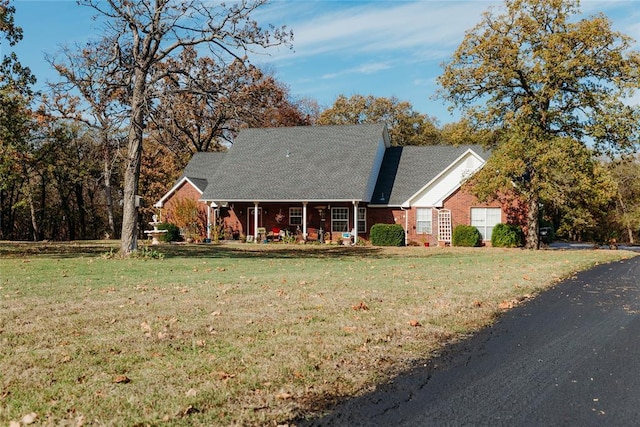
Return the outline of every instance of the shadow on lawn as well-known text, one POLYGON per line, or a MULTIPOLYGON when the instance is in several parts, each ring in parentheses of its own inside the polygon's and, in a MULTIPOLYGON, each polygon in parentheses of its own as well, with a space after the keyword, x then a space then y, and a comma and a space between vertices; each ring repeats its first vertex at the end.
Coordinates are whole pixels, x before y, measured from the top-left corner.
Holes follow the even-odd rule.
MULTIPOLYGON (((152 247, 144 242, 139 242, 139 248, 160 253, 166 258, 186 257, 191 258, 255 258, 259 257, 272 258, 331 258, 354 257, 388 257, 381 248, 368 246, 357 246, 353 247, 316 245, 250 244, 165 244, 152 247)), ((4 241, 0 242, 0 258, 38 257, 38 256, 55 258, 94 257, 117 253, 119 249, 119 241, 105 241, 42 242, 20 242, 4 241)))

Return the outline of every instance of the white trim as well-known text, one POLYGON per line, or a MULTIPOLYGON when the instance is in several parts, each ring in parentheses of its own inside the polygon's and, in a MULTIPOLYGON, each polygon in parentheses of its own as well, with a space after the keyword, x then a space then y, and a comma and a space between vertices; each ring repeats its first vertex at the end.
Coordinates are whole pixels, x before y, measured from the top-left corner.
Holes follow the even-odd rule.
MULTIPOLYGON (((476 158, 480 164, 476 169, 472 170, 471 175, 481 169, 486 164, 486 160, 483 158, 470 148, 469 148, 445 168, 437 175, 404 202, 400 206, 406 208, 412 207, 416 199, 423 195, 427 189, 456 167, 459 163, 470 155, 476 158)), ((461 187, 462 182, 458 182, 444 197, 441 198, 440 203, 441 203, 448 197, 461 187)), ((432 206, 436 208, 440 206, 432 206)))
MULTIPOLYGON (((183 177, 159 200, 153 206, 159 208, 163 207, 165 202, 186 182, 188 183, 202 195, 204 193, 187 177, 183 177)), ((213 202, 212 200, 208 202, 213 202)))
POLYGON ((306 242, 308 233, 307 232, 307 208, 308 202, 304 201, 306 202, 303 202, 302 215, 302 228, 303 238, 306 242))
MULTIPOLYGON (((352 203, 354 199, 291 199, 260 199, 260 203, 295 203, 300 204, 306 202, 310 204, 323 203, 329 204, 330 203, 352 203)), ((228 201, 235 203, 254 203, 256 199, 243 199, 229 198, 228 201)), ((206 199, 200 198, 199 201, 206 202, 212 202, 216 203, 214 199, 206 199)), ((356 201, 364 203, 370 203, 358 198, 356 201)))
POLYGON ((349 212, 350 210, 348 206, 332 206, 330 209, 330 229, 331 233, 336 233, 349 232, 349 216, 350 216, 349 212), (338 209, 346 211, 346 217, 344 220, 342 219, 335 220, 335 222, 340 223, 344 223, 346 220, 346 226, 344 230, 336 231, 334 229, 334 212, 338 209))
POLYGON ((353 204, 354 224, 353 231, 352 229, 353 240, 354 238, 353 243, 356 244, 358 240, 358 215, 359 207, 358 202, 354 201, 353 204))
POLYGON ((433 235, 433 218, 434 208, 430 207, 415 207, 415 223, 416 231, 415 231, 417 235, 433 235), (428 229, 424 231, 420 231, 419 223, 428 223, 428 229), (428 211, 428 215, 425 216, 429 218, 427 221, 426 219, 420 220, 420 212, 427 213, 423 211, 428 211))

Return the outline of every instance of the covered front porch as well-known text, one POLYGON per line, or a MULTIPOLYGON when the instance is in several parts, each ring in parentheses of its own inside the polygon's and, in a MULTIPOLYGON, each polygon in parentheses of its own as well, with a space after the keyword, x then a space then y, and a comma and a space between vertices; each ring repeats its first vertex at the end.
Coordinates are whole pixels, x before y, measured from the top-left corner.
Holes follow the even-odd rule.
POLYGON ((259 242, 288 240, 299 241, 339 242, 347 238, 355 245, 360 237, 366 237, 368 231, 366 223, 366 206, 358 201, 303 201, 299 202, 259 201, 217 201, 208 203, 208 214, 207 238, 212 239, 215 232, 214 227, 222 225, 228 233, 244 235, 247 241, 259 242))

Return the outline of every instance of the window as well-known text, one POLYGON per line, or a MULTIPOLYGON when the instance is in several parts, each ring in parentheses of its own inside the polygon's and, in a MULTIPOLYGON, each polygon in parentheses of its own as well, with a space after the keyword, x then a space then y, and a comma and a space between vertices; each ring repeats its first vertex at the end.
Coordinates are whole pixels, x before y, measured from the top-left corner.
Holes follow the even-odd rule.
POLYGON ((302 225, 302 208, 300 207, 290 207, 289 210, 289 224, 292 225, 302 225))
POLYGON ((362 233, 366 233, 366 208, 358 208, 358 214, 357 231, 359 234, 362 233))
POLYGON ((421 234, 432 234, 432 208, 416 208, 416 233, 421 234))
POLYGON ((493 229, 495 225, 501 222, 501 208, 471 208, 471 225, 478 229, 482 236, 482 240, 490 240, 492 235, 493 229))
POLYGON ((349 209, 345 207, 336 207, 331 209, 331 228, 332 232, 349 232, 348 223, 349 213, 349 209))

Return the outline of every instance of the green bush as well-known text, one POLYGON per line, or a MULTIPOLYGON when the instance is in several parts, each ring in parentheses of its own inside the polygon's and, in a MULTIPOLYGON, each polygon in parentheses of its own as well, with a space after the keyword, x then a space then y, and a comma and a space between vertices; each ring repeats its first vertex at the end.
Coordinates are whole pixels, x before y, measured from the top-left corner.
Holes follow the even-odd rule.
POLYGON ((505 224, 499 223, 494 227, 491 238, 491 243, 493 247, 504 247, 513 248, 522 246, 524 237, 523 233, 520 227, 516 225, 505 224))
POLYGON ((402 226, 398 224, 376 224, 371 227, 370 234, 370 239, 372 244, 378 246, 404 246, 405 242, 405 232, 402 226))
POLYGON ((163 233, 160 240, 167 243, 181 240, 180 230, 175 224, 169 223, 161 223, 156 227, 160 230, 167 230, 167 233, 163 233))
POLYGON ((452 245, 454 246, 473 247, 480 246, 482 241, 481 235, 477 228, 472 226, 466 225, 459 225, 454 228, 452 236, 452 245))

